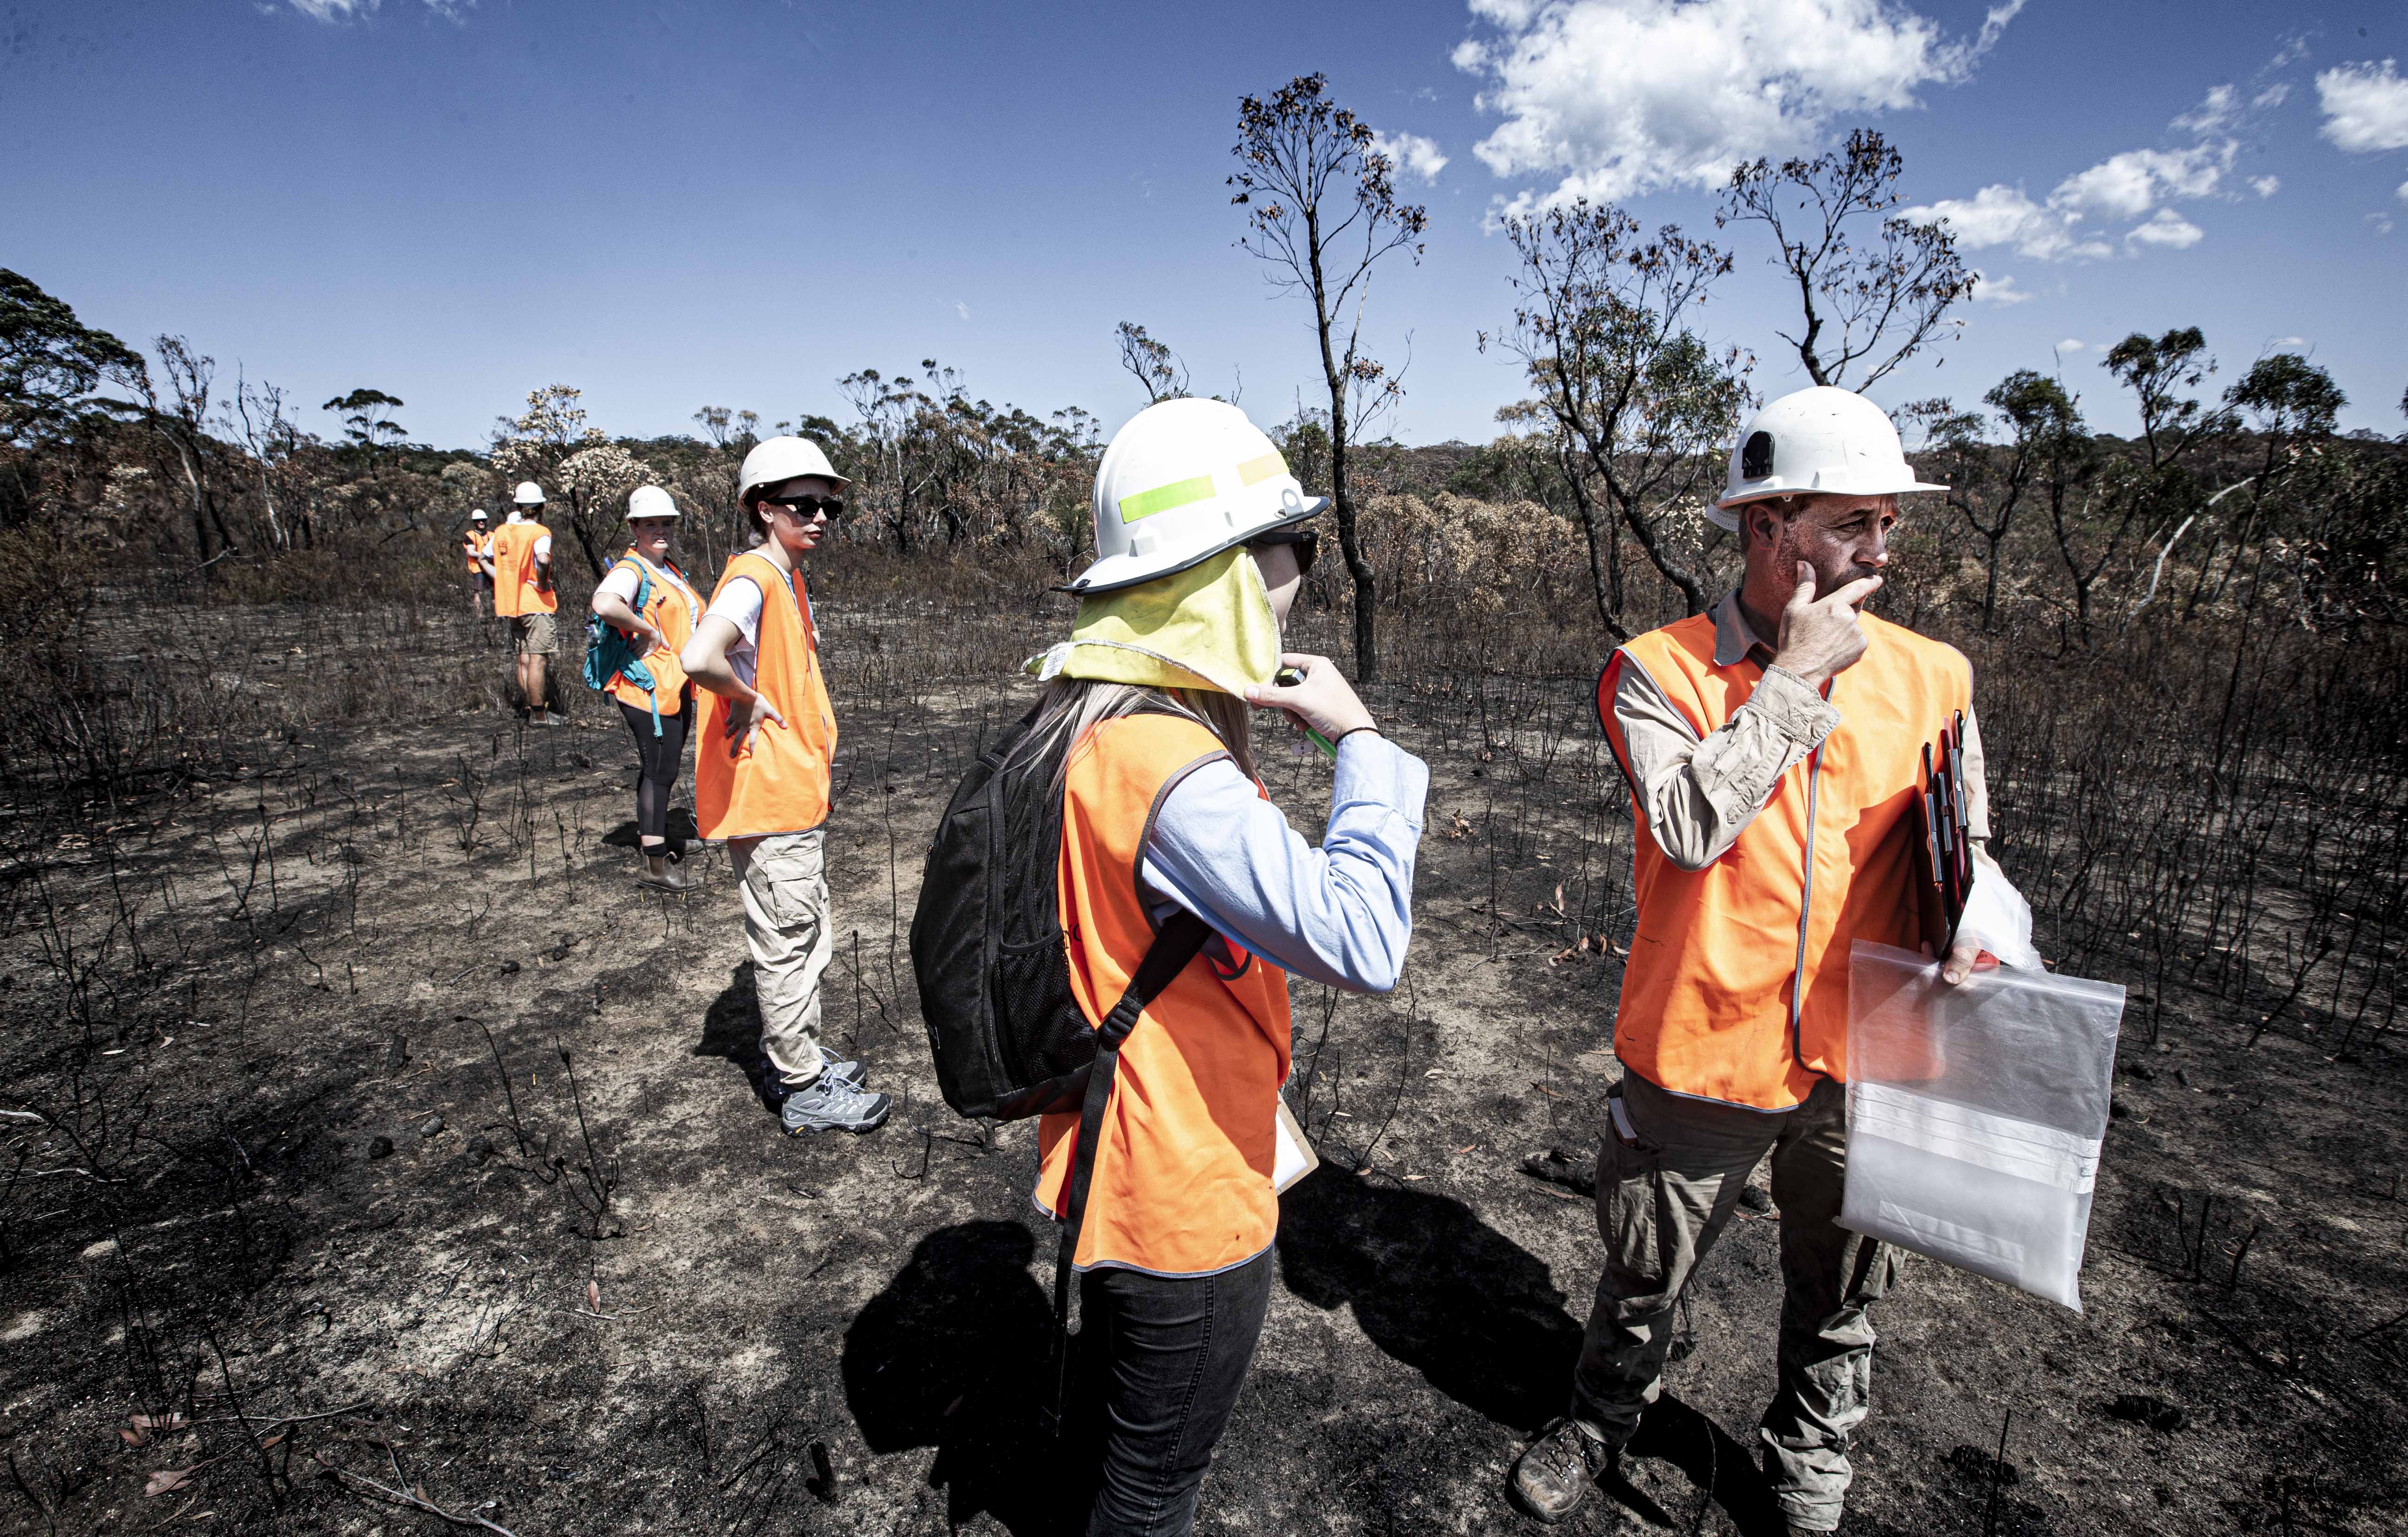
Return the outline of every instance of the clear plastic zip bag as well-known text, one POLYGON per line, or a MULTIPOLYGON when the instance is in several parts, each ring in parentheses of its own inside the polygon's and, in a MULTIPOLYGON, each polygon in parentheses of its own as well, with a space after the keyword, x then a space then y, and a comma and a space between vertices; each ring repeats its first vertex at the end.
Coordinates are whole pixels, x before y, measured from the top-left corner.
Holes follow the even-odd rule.
POLYGON ((1851 948, 1847 1163, 1841 1225, 2081 1311, 2078 1284, 2101 1142, 2107 1127, 2116 1035, 2126 995, 2121 985, 2003 967, 1976 973, 1958 988, 1942 982, 1939 963, 1916 954, 1858 941, 1851 948))

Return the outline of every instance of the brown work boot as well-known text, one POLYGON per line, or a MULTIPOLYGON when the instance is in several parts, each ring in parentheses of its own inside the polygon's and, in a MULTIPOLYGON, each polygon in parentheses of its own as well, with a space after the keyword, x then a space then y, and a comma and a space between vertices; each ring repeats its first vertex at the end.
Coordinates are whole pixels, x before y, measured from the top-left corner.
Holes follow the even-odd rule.
POLYGON ((638 884, 673 895, 683 896, 693 890, 696 883, 694 878, 676 866, 667 863, 663 856, 652 855, 645 857, 644 866, 637 877, 638 884))
POLYGON ((1515 1503, 1531 1516, 1550 1524, 1563 1520, 1580 1507, 1601 1476, 1614 1466, 1619 1455, 1568 1417, 1554 1424, 1525 1450, 1509 1474, 1509 1491, 1515 1503))

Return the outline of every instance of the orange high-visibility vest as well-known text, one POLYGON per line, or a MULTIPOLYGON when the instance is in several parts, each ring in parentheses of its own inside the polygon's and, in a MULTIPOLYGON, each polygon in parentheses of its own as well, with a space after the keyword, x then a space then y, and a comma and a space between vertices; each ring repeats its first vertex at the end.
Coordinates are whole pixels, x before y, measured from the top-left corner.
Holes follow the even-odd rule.
POLYGON ((538 540, 549 537, 551 530, 539 524, 524 521, 502 525, 492 533, 491 555, 494 567, 496 615, 511 617, 557 611, 556 593, 549 588, 538 588, 535 547, 538 540))
MULTIPOLYGON (((1253 1257, 1269 1245, 1277 1229, 1278 1203, 1271 1184, 1276 1101, 1290 1062, 1290 1018, 1285 972, 1231 945, 1236 970, 1228 973, 1208 952, 1195 956, 1143 1013, 1121 1051, 1117 1077, 1104 1117, 1075 1265, 1118 1264, 1160 1274, 1189 1275, 1222 1270, 1253 1257)), ((1091 1025, 1117 1004, 1154 936, 1137 876, 1146 831, 1160 797, 1194 768, 1227 755, 1220 740, 1201 724, 1173 715, 1141 714, 1102 722, 1076 745, 1068 763, 1058 894, 1074 995, 1091 1025)), ((1080 1116, 1068 1113, 1042 1117, 1037 1201, 1058 1216, 1064 1211, 1080 1116)))
POLYGON ((464 533, 463 549, 467 572, 473 575, 481 573, 480 556, 485 551, 487 540, 480 536, 476 530, 472 528, 464 533))
POLYGON ((1869 648, 1826 692, 1842 722, 1808 758, 1787 770, 1731 847, 1698 872, 1680 869, 1648 833, 1626 743, 1612 707, 1623 667, 1640 667, 1706 739, 1753 694, 1763 668, 1754 659, 1716 668, 1713 618, 1701 613, 1638 637, 1614 654, 1598 682, 1599 719, 1634 794, 1637 924, 1625 971, 1615 1030, 1615 1053, 1627 1069, 1673 1092, 1774 1111, 1800 1104, 1820 1076, 1844 1082, 1851 941, 1858 939, 1914 950, 1924 941, 1914 886, 1923 749, 1971 699, 1971 666, 1957 651, 1870 614, 1860 617, 1869 648))
POLYGON ((609 691, 619 701, 638 710, 655 709, 663 715, 674 715, 681 710, 687 679, 678 655, 692 636, 700 617, 701 600, 674 564, 663 567, 649 562, 631 546, 617 564, 632 566, 641 578, 650 578, 650 596, 639 615, 657 627, 666 639, 667 646, 642 659, 644 667, 655 680, 656 689, 649 693, 615 672, 609 681, 609 691))
POLYGON ((752 732, 749 748, 725 737, 729 700, 712 693, 696 750, 695 791, 697 828, 705 839, 731 839, 810 831, 826 821, 831 796, 831 767, 838 733, 814 639, 808 597, 802 583, 758 553, 745 552, 730 557, 713 598, 738 576, 756 582, 765 596, 757 639, 754 689, 775 706, 786 724, 764 723, 752 732))

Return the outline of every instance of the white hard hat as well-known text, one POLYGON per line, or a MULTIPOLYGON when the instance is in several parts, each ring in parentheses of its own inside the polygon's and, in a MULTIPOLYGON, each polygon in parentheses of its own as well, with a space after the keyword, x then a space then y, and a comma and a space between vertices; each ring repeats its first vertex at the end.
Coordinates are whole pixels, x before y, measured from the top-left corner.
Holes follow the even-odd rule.
POLYGON ((629 522, 644 519, 677 519, 682 515, 669 492, 659 486, 648 484, 636 489, 629 496, 626 516, 629 522))
POLYGON ((1919 481, 1905 459, 1897 432, 1885 411, 1859 394, 1837 387, 1814 386, 1775 399, 1759 410, 1730 452, 1725 494, 1706 514, 1718 526, 1732 530, 1739 528, 1738 506, 1753 500, 1797 495, 1883 496, 1949 488, 1919 481))
POLYGON ((543 491, 536 481, 522 481, 517 485, 513 498, 514 505, 522 506, 542 506, 546 500, 543 491))
POLYGON ((739 471, 738 502, 742 503, 752 490, 802 476, 817 476, 833 481, 840 493, 851 486, 852 481, 835 472, 819 444, 796 436, 778 436, 762 441, 746 455, 739 471))
POLYGON ((1185 396, 1159 402, 1136 414, 1110 441, 1098 467, 1092 506, 1098 559, 1065 590, 1084 594, 1115 590, 1181 571, 1269 530, 1310 519, 1328 508, 1327 498, 1308 497, 1274 443, 1234 405, 1185 396))
POLYGON ((488 514, 481 509, 473 510, 469 515, 472 521, 488 521, 488 514))

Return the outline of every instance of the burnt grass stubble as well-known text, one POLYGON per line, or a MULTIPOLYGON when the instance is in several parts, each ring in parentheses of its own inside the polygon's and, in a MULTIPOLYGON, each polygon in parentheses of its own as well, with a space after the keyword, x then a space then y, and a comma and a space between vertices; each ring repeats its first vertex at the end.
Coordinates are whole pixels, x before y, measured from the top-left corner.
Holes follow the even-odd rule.
MULTIPOLYGON (((497 694, 505 659, 463 615, 345 622, 179 616, 195 668, 226 695, 415 689, 413 715, 240 732, 274 712, 193 714, 182 768, 68 801, 11 771, 0 1144, 0 1505, 7 1530, 1045 1532, 1059 1480, 1037 1434, 1052 1238, 1028 1207, 1034 1128, 962 1122, 936 1096, 904 945, 924 845, 953 781, 1027 697, 1007 668, 1058 619, 889 602, 823 606, 843 737, 828 848, 837 948, 824 988, 827 1033, 898 1100, 878 1135, 785 1140, 747 1076, 754 1005, 724 854, 697 854, 705 889, 681 903, 633 886, 632 751, 618 718, 558 668, 574 727, 524 732, 497 694)), ((2389 1026, 2399 950, 2398 759, 2350 757, 2347 785, 2313 782, 2298 741, 2219 738, 2221 810, 2199 807, 2200 745, 2099 752, 2066 677, 1981 659, 2005 856, 2041 909, 2043 953, 2133 989, 2085 1280, 2086 1317, 1914 1258, 1888 1300, 1849 1532, 2401 1530, 2404 1205, 2400 1053, 2389 1026)), ((1401 646, 1400 682, 1369 690, 1391 731, 1434 767, 1408 980, 1380 999, 1297 985, 1295 1105, 1325 1166, 1285 1198, 1273 1306, 1252 1379, 1206 1487, 1203 1531, 1523 1530, 1499 1482, 1527 1433, 1560 1411, 1599 1257, 1590 1204, 1519 1170, 1532 1152, 1593 1153, 1611 1081, 1612 1006, 1630 927, 1628 805, 1593 725, 1588 675, 1441 667, 1401 646)), ((1773 1372, 1778 1226, 1753 1198, 1692 1286, 1666 1384, 1616 1491, 1568 1530, 1777 1531, 1752 1445, 1773 1372)), ((1266 777, 1300 826, 1317 827, 1327 768, 1265 730, 1266 777)))

